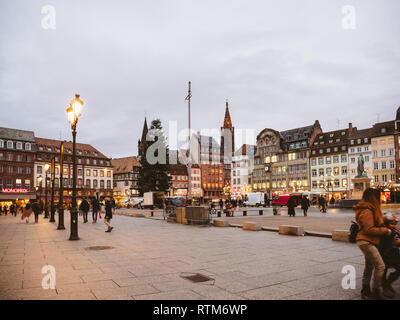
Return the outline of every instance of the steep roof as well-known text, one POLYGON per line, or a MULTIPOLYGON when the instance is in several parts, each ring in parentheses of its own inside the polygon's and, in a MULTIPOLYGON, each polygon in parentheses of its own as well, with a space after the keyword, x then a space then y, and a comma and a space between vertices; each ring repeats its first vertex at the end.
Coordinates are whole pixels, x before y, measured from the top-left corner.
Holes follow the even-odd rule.
POLYGON ((385 136, 394 134, 395 128, 395 121, 393 120, 391 121, 389 121, 377 123, 373 125, 372 132, 372 137, 374 137, 385 136))
POLYGON ((119 158, 113 159, 112 158, 111 163, 114 168, 114 173, 128 173, 132 171, 133 167, 139 167, 141 166, 139 162, 137 160, 136 156, 132 156, 130 157, 119 158))
POLYGON ((244 155, 254 155, 255 153, 256 146, 247 144, 243 144, 240 148, 236 150, 234 154, 235 156, 244 155))
POLYGON ((34 132, 32 131, 23 130, 15 129, 10 128, 0 127, 0 138, 6 139, 17 140, 22 141, 35 142, 34 132))
MULTIPOLYGON (((88 144, 76 143, 77 156, 81 155, 77 153, 80 151, 82 152, 82 156, 88 156, 96 158, 110 159, 92 146, 88 144)), ((60 146, 62 141, 58 140, 43 138, 35 138, 38 152, 41 146, 45 148, 43 151, 48 152, 57 152, 57 150, 60 146)), ((70 141, 64 141, 64 153, 72 153, 73 147, 73 143, 70 141)))
POLYGON ((232 128, 232 123, 229 111, 228 100, 226 100, 226 108, 225 112, 223 128, 232 128))

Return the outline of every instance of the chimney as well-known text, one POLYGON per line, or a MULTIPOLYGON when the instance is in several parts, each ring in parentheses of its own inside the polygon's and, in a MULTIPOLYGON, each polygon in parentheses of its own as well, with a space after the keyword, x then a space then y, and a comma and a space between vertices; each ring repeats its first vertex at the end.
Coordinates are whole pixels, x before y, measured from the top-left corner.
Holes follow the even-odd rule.
POLYGON ((353 126, 351 122, 349 123, 349 127, 348 131, 349 129, 349 134, 351 134, 353 130, 353 126))

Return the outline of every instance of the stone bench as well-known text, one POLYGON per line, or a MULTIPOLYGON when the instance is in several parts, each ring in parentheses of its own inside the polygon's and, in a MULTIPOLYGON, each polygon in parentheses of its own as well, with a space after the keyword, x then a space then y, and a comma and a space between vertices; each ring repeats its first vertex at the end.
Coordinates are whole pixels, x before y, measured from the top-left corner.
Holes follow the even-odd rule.
POLYGON ((300 236, 304 236, 305 234, 303 227, 299 226, 285 225, 280 225, 279 228, 279 234, 284 235, 291 235, 300 236))
POLYGON ((144 217, 146 216, 142 213, 133 213, 129 216, 136 217, 144 217))
POLYGON ((217 219, 213 219, 213 225, 217 227, 227 227, 229 226, 229 222, 225 220, 217 219))
POLYGON ((349 234, 350 234, 349 230, 341 230, 337 229, 332 231, 332 240, 335 241, 349 242, 349 234))
POLYGON ((243 222, 242 229, 243 227, 243 230, 257 231, 261 230, 261 224, 256 222, 251 222, 247 221, 249 222, 243 222))

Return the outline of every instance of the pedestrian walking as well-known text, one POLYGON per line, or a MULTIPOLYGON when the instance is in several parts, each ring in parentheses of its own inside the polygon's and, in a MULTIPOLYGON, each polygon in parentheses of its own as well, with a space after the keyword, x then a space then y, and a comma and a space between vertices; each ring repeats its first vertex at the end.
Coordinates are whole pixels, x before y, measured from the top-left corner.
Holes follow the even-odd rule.
POLYGON ((13 204, 11 204, 10 209, 10 213, 12 216, 16 216, 15 211, 16 213, 16 206, 13 202, 13 204))
POLYGON ((88 211, 90 210, 90 206, 86 198, 83 198, 83 199, 79 207, 79 210, 82 212, 83 216, 84 223, 87 223, 88 221, 88 211))
POLYGON ((3 209, 2 205, 0 203, 0 217, 2 215, 3 209))
POLYGON ((116 205, 116 203, 114 199, 113 198, 111 204, 112 202, 112 208, 114 213, 115 213, 116 205))
POLYGON ((301 200, 301 207, 303 211, 305 217, 307 216, 308 208, 309 210, 310 203, 307 197, 308 196, 303 196, 301 200))
POLYGON ((219 202, 220 210, 223 211, 224 203, 224 202, 221 198, 219 202))
POLYGON ((27 203, 25 207, 24 213, 22 214, 21 219, 21 220, 25 219, 25 222, 28 223, 29 223, 29 218, 32 212, 32 208, 30 203, 27 203))
POLYGON ((288 214, 289 216, 293 216, 294 218, 295 214, 295 208, 296 204, 293 197, 290 197, 287 203, 288 210, 288 214))
POLYGON ((105 212, 104 223, 106 224, 108 228, 109 229, 104 232, 111 232, 113 228, 110 224, 110 220, 112 219, 112 204, 110 200, 107 200, 105 206, 105 212))
POLYGON ((5 214, 5 216, 7 216, 8 210, 8 208, 6 204, 3 206, 3 210, 5 214))
POLYGON ((98 213, 100 209, 100 205, 97 199, 95 198, 93 198, 92 203, 92 219, 93 223, 97 223, 97 219, 98 213))
POLYGON ((378 246, 380 245, 381 237, 386 235, 390 236, 393 232, 385 226, 381 209, 380 196, 380 192, 378 189, 368 188, 364 191, 361 201, 357 204, 354 207, 356 221, 359 226, 359 231, 356 237, 357 244, 361 251, 365 257, 365 265, 362 282, 361 299, 367 299, 382 300, 382 281, 385 269, 385 265, 380 253, 379 254, 378 246), (372 278, 372 290, 370 288, 372 278))
POLYGON ((35 218, 35 223, 38 223, 39 215, 41 212, 41 207, 39 203, 38 204, 37 200, 33 200, 35 201, 32 204, 32 210, 34 214, 35 218))

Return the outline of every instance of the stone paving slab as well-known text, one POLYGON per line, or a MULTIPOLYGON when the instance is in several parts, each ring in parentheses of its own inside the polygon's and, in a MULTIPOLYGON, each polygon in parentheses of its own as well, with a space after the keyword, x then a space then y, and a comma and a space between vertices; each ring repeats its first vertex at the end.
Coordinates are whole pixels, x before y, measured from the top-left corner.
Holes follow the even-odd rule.
POLYGON ((186 300, 229 299, 358 299, 364 258, 355 244, 334 242, 326 238, 282 236, 274 232, 247 232, 237 228, 222 228, 169 224, 163 220, 141 219, 117 215, 111 222, 115 227, 112 233, 105 233, 105 226, 101 220, 96 224, 79 222, 79 241, 69 241, 69 221, 67 212, 65 222, 66 230, 56 230, 56 226, 41 217, 39 224, 27 223, 10 216, 0 216, 0 299, 88 300, 95 299, 119 300, 146 299, 186 300), (357 290, 345 290, 341 287, 342 267, 349 264, 355 266, 357 278, 357 290), (41 287, 43 276, 42 267, 46 265, 53 265, 56 270, 56 290, 45 290, 41 287), (200 273, 212 279, 206 283, 195 283, 182 278, 182 275, 200 273), (111 246, 111 249, 98 251, 88 250, 93 246, 111 246))

